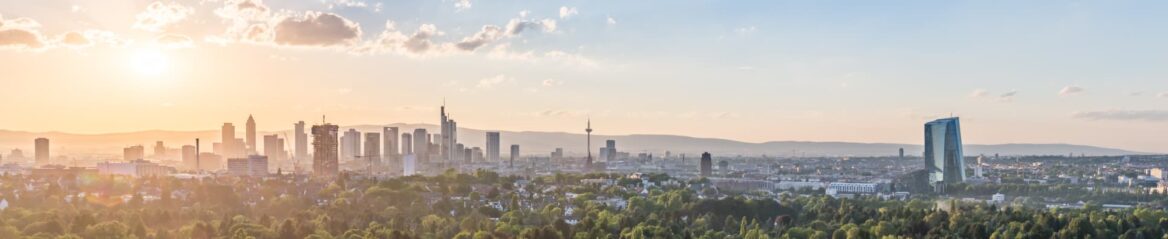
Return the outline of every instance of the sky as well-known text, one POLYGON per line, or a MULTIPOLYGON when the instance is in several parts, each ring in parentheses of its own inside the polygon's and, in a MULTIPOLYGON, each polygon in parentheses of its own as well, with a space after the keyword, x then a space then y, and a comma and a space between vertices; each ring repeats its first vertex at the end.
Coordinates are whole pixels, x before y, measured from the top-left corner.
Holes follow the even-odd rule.
POLYGON ((211 130, 226 122, 242 124, 249 114, 256 116, 260 130, 285 130, 301 119, 316 124, 324 114, 335 124, 438 123, 437 107, 444 103, 461 127, 518 131, 582 132, 589 116, 598 135, 669 134, 759 142, 783 140, 906 143, 923 143, 923 123, 939 117, 961 116, 965 143, 1069 143, 1121 148, 1146 152, 1168 152, 1168 28, 1165 1, 833 1, 397 0, 260 1, 256 0, 147 1, 4 1, 0 3, 0 129, 97 133, 149 130, 211 130))

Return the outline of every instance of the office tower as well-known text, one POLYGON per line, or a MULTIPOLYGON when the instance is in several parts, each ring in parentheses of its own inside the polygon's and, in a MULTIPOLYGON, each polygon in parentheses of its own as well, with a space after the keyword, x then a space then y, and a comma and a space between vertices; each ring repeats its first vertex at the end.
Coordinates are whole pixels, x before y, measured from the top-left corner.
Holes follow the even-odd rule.
POLYGON ((365 136, 363 160, 367 162, 376 163, 381 163, 381 134, 377 132, 367 132, 365 136))
POLYGON ((462 160, 468 163, 470 163, 469 157, 465 157, 469 155, 469 154, 464 153, 470 148, 466 148, 463 144, 456 144, 454 147, 454 154, 451 156, 459 160, 462 160))
POLYGON ((190 145, 183 145, 182 148, 182 163, 184 168, 188 170, 196 170, 198 167, 198 151, 196 146, 190 145))
POLYGON ((410 133, 405 133, 401 135, 401 154, 404 155, 410 155, 414 154, 413 151, 412 142, 413 144, 412 138, 410 133))
POLYGON ((154 147, 153 148, 153 153, 155 158, 159 160, 160 160, 166 157, 166 152, 167 150, 165 146, 163 141, 156 141, 156 143, 154 147))
POLYGON ((272 134, 274 135, 266 135, 263 137, 264 153, 272 163, 278 164, 284 161, 284 155, 286 155, 286 152, 284 148, 284 139, 280 139, 278 135, 272 134))
POLYGON ((257 144, 256 139, 257 141, 256 128, 256 123, 253 117, 250 114, 246 122, 245 129, 245 138, 247 146, 246 151, 249 154, 254 154, 258 152, 257 148, 257 144))
POLYGON ((233 155, 235 152, 235 147, 233 144, 235 141, 235 128, 232 123, 224 123, 221 128, 221 142, 218 153, 225 156, 233 155))
POLYGON ((335 125, 325 123, 322 125, 314 125, 311 130, 313 137, 313 175, 319 177, 334 177, 339 173, 338 150, 338 139, 339 127, 335 125))
POLYGON ((900 148, 899 151, 899 159, 904 159, 904 148, 900 148))
MULTIPOLYGON (((941 185, 962 182, 965 178, 962 145, 959 118, 946 118, 936 120, 925 124, 925 141, 924 145, 925 149, 924 156, 925 164, 929 174, 929 183, 936 185, 941 185)), ((943 185, 937 189, 943 191, 943 185)))
MULTIPOLYGON (((592 159, 591 148, 591 139, 590 141, 591 132, 593 131, 590 125, 590 119, 588 119, 587 126, 585 130, 587 134, 587 147, 586 145, 587 155, 586 168, 590 170, 592 169, 593 157, 592 159)), ((562 153, 560 156, 562 157, 562 153)))
POLYGON ((307 158, 307 143, 308 139, 307 135, 305 131, 305 121, 300 121, 294 124, 294 138, 295 156, 294 156, 297 161, 307 158))
POLYGON ((701 157, 700 164, 700 175, 703 177, 710 177, 712 174, 712 166, 713 168, 712 158, 711 154, 707 152, 704 152, 701 157))
POLYGON ((492 162, 496 162, 500 160, 500 132, 486 132, 486 160, 492 162))
POLYGON ((428 155, 429 156, 430 151, 429 149, 430 141, 429 136, 426 129, 419 128, 414 130, 413 137, 414 140, 413 145, 413 151, 416 156, 417 163, 421 164, 430 163, 428 155))
POLYGON ((398 127, 384 127, 382 134, 383 138, 382 159, 388 162, 398 159, 400 152, 398 149, 398 127))
POLYGON ((252 155, 246 158, 232 158, 228 159, 228 173, 233 176, 248 177, 263 177, 268 175, 268 169, 269 161, 267 156, 257 155, 252 155))
POLYGON ((608 161, 615 161, 617 149, 616 148, 616 141, 614 140, 606 140, 606 146, 607 154, 605 159, 608 161))
MULTIPOLYGON (((416 155, 412 154, 405 154, 403 158, 403 167, 402 165, 403 172, 403 176, 411 176, 416 174, 417 160, 416 155)), ((404 134, 407 135, 409 134, 404 134)))
MULTIPOLYGON (((439 156, 445 161, 453 161, 460 152, 454 148, 457 143, 457 123, 449 117, 445 110, 445 101, 440 108, 440 131, 438 137, 439 142, 436 143, 440 149, 439 156)), ((424 163, 426 160, 419 158, 424 163)), ((416 138, 418 134, 414 133, 416 138)))
POLYGON ((466 148, 464 152, 464 156, 466 161, 471 162, 479 162, 483 161, 484 156, 483 151, 481 148, 477 147, 472 147, 474 148, 466 148))
POLYGON ((145 151, 142 145, 133 146, 127 147, 123 149, 123 157, 124 161, 131 161, 143 159, 145 158, 145 151))
POLYGON ((510 146, 510 156, 509 167, 513 167, 514 163, 515 160, 519 157, 520 151, 520 146, 516 144, 514 144, 510 146))
POLYGON ((36 138, 34 141, 34 148, 35 146, 34 154, 35 162, 38 164, 43 164, 48 163, 49 159, 50 159, 49 148, 50 147, 48 138, 36 138))
POLYGON ((353 160, 361 154, 360 150, 361 138, 361 133, 354 129, 348 129, 341 138, 341 159, 346 161, 353 160))

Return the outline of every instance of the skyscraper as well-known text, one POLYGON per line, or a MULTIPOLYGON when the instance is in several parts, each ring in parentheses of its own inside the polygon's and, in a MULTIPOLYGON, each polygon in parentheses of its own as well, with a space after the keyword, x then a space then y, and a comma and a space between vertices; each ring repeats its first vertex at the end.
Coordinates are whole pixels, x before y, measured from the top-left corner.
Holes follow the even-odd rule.
POLYGON ((500 132, 486 132, 486 160, 492 162, 496 162, 500 160, 500 132))
POLYGON ((319 177, 333 177, 337 175, 339 171, 338 152, 338 139, 339 127, 335 125, 325 123, 322 125, 316 125, 312 127, 313 141, 313 145, 314 149, 313 154, 313 175, 319 177))
POLYGON ((257 146, 256 123, 253 117, 250 114, 246 122, 245 129, 245 140, 247 145, 246 152, 249 154, 254 154, 258 152, 257 146))
POLYGON ((192 145, 183 145, 182 148, 182 163, 184 168, 190 170, 197 170, 197 161, 198 151, 196 146, 192 145))
POLYGON ((307 135, 305 131, 305 121, 300 121, 294 124, 295 150, 295 156, 294 156, 297 161, 307 158, 308 153, 307 148, 307 144, 308 139, 307 135))
POLYGON ((346 161, 353 160, 361 154, 361 133, 354 129, 350 129, 341 136, 341 159, 346 161))
POLYGON ((377 132, 365 132, 364 152, 362 160, 366 162, 379 163, 381 162, 381 134, 377 132))
POLYGON ((711 154, 707 152, 704 152, 701 157, 700 164, 700 175, 703 177, 710 177, 712 174, 712 166, 713 168, 712 158, 711 154))
POLYGON ((264 154, 272 164, 278 165, 284 161, 284 155, 286 155, 286 152, 284 148, 284 139, 280 139, 278 135, 272 134, 274 135, 265 135, 263 138, 265 148, 264 149, 264 154))
POLYGON ((34 141, 34 148, 35 146, 34 154, 35 162, 38 164, 44 164, 49 162, 50 157, 49 144, 49 140, 46 138, 36 138, 34 141))
POLYGON ((429 136, 426 129, 419 128, 414 130, 413 137, 413 152, 415 153, 418 164, 423 164, 430 163, 429 157, 429 147, 430 141, 429 136))
POLYGON ((519 157, 520 151, 520 147, 518 144, 514 144, 510 146, 510 158, 509 167, 513 167, 514 165, 514 161, 519 157))
MULTIPOLYGON (((929 183, 940 186, 945 184, 955 183, 964 181, 965 177, 961 136, 959 118, 946 118, 936 120, 925 124, 925 141, 924 145, 925 149, 924 155, 925 165, 929 175, 928 179, 929 183)), ((943 190, 943 186, 938 188, 938 190, 943 190)))
POLYGON ((220 149, 221 152, 216 152, 226 157, 237 157, 241 156, 242 149, 243 145, 237 145, 235 135, 235 126, 231 123, 224 123, 221 128, 221 135, 222 137, 220 149))
POLYGON ((399 145, 398 136, 399 132, 397 127, 384 127, 382 133, 383 139, 383 148, 382 159, 388 161, 397 160, 400 153, 398 149, 399 145))
POLYGON ((123 157, 124 161, 128 162, 136 160, 140 160, 145 158, 145 148, 141 145, 137 145, 135 146, 131 146, 123 149, 123 157))
POLYGON ((404 155, 410 155, 414 154, 413 151, 412 142, 413 144, 412 138, 410 133, 405 133, 401 135, 401 150, 402 150, 401 154, 404 155))
POLYGON ((616 141, 614 140, 606 140, 606 145, 605 149, 607 150, 605 161, 615 161, 617 149, 616 148, 616 141))
POLYGON ((156 144, 153 149, 154 157, 159 160, 160 160, 166 157, 166 153, 167 149, 163 141, 156 141, 156 144))

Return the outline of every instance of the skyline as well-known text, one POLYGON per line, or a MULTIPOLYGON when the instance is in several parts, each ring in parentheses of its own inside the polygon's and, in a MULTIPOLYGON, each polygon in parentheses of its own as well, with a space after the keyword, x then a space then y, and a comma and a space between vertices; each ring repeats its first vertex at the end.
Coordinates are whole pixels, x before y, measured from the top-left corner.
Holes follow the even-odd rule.
POLYGON ((973 144, 1024 143, 1071 143, 1165 153, 1168 117, 1168 72, 1160 68, 1168 59, 1163 43, 1168 34, 1154 23, 1164 19, 1152 9, 1161 2, 1093 3, 908 3, 890 6, 842 3, 752 2, 725 4, 686 1, 668 4, 582 1, 546 2, 533 1, 485 2, 471 0, 467 6, 448 1, 417 1, 344 5, 337 2, 255 2, 266 8, 268 23, 246 21, 280 31, 278 22, 338 17, 361 32, 325 47, 315 38, 218 39, 235 33, 235 21, 224 17, 227 2, 162 2, 154 10, 173 8, 178 11, 149 11, 151 2, 79 3, 49 1, 37 5, 3 2, 0 17, 5 33, 32 32, 40 45, 34 49, 1 42, 0 59, 11 67, 1 101, 22 103, 1 105, 0 128, 36 132, 110 133, 149 130, 210 130, 226 121, 224 116, 254 114, 261 118, 260 131, 287 130, 295 122, 326 114, 345 125, 432 122, 439 100, 446 97, 463 127, 487 130, 577 132, 582 118, 595 118, 601 135, 668 134, 758 142, 787 140, 898 143, 920 144, 920 123, 952 114, 965 119, 963 141, 973 144), (427 51, 417 52, 404 48, 354 53, 370 43, 396 32, 406 38, 432 32, 427 51), (526 29, 516 34, 477 34, 497 29, 526 29), (459 50, 476 37, 484 44, 471 51, 459 50), (65 44, 82 35, 90 44, 65 44), (157 42, 172 36, 184 41, 177 44, 157 42), (386 21, 394 21, 394 31, 384 34, 386 21), (636 13, 650 10, 659 13, 651 17, 636 13))

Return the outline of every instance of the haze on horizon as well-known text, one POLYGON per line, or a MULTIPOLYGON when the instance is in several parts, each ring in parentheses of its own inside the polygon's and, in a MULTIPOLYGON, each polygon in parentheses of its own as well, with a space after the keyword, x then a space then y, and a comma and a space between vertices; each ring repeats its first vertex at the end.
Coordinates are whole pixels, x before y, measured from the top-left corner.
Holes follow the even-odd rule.
POLYGON ((921 143, 923 122, 951 115, 961 116, 965 144, 1030 143, 1072 143, 1150 152, 1168 152, 1168 56, 1165 2, 961 2, 748 1, 742 2, 698 1, 378 1, 372 0, 280 1, 237 0, 84 2, 49 0, 33 4, 23 1, 0 1, 0 60, 3 85, 0 91, 0 129, 97 133, 151 130, 213 130, 224 122, 242 123, 250 113, 256 116, 261 131, 286 130, 296 121, 317 122, 322 114, 337 124, 437 123, 437 108, 445 98, 452 116, 465 128, 578 133, 589 116, 598 135, 669 134, 759 142, 776 140, 921 143))

